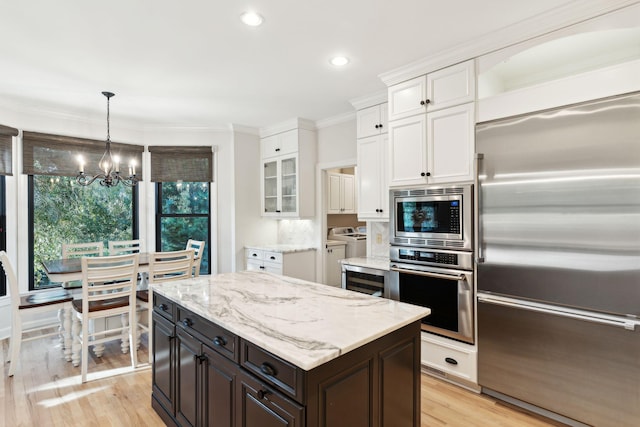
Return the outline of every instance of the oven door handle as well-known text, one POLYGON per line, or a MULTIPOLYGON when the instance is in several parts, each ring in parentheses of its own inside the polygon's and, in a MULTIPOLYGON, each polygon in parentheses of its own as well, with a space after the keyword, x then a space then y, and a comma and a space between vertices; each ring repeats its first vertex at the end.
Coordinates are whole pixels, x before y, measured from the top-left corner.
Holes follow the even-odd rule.
POLYGON ((390 270, 401 273, 413 274, 418 275, 430 277, 456 281, 460 281, 465 280, 465 274, 453 275, 449 274, 432 272, 417 270, 397 268, 398 267, 391 267, 390 270))

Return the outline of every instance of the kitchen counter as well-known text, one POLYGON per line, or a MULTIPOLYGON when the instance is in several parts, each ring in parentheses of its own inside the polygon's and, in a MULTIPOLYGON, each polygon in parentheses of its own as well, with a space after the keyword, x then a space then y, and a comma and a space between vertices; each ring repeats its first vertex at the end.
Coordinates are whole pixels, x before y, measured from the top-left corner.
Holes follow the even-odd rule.
POLYGON ((354 257, 341 260, 341 263, 351 265, 357 266, 377 269, 386 271, 390 271, 390 265, 389 258, 381 257, 354 257))
POLYGON ((248 249, 259 250, 271 252, 288 253, 314 251, 318 248, 308 245, 284 244, 273 244, 271 245, 246 245, 245 248, 248 249))
POLYGON ((153 291, 262 348, 305 370, 310 370, 414 322, 429 314, 429 309, 292 278, 261 272, 246 271, 194 278, 162 284, 151 284, 153 291))

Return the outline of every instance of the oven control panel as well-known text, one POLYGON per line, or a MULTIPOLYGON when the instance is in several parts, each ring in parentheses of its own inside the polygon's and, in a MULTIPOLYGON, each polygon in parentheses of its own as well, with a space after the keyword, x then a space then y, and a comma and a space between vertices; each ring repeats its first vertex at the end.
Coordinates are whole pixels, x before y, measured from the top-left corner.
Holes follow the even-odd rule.
POLYGON ((472 254, 468 252, 440 250, 431 250, 423 248, 414 248, 391 246, 390 257, 391 261, 404 262, 427 265, 449 267, 453 267, 467 269, 472 269, 472 254))

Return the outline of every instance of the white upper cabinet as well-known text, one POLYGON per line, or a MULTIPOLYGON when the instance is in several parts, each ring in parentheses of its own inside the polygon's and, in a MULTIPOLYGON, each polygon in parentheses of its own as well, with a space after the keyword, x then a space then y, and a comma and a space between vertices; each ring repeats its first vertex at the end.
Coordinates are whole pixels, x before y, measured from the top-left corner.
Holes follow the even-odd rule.
POLYGON ((390 183, 392 187, 417 185, 428 183, 441 183, 473 180, 473 156, 475 147, 474 124, 474 102, 391 122, 389 131, 390 143, 389 153, 390 183))
POLYGON ((328 205, 327 214, 352 214, 356 213, 355 184, 355 176, 353 175, 337 173, 328 173, 328 205))
POLYGON ((262 209, 262 216, 277 218, 298 218, 314 216, 316 144, 315 132, 305 129, 294 129, 261 138, 261 156, 262 160, 261 175, 262 209))
POLYGON ((362 138, 387 133, 388 122, 387 118, 388 114, 388 106, 387 102, 382 104, 376 105, 366 108, 357 111, 357 138, 362 138))
POLYGON ((388 90, 389 108, 389 120, 395 120, 452 106, 475 101, 475 72, 474 61, 470 60, 414 79, 391 86, 388 90))
POLYGON ((387 160, 388 150, 388 134, 358 139, 357 155, 358 173, 358 219, 361 221, 388 221, 389 215, 388 211, 389 207, 388 197, 389 193, 387 160))

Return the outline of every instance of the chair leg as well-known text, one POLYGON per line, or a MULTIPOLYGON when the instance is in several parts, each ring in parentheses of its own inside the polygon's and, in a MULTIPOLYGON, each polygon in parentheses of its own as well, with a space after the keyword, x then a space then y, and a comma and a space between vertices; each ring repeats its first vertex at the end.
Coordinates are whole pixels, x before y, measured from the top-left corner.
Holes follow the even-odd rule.
POLYGON ((9 378, 13 376, 15 372, 16 364, 18 363, 21 345, 22 337, 22 328, 20 314, 16 312, 13 317, 12 326, 12 331, 9 346, 10 344, 10 351, 9 356, 10 364, 8 374, 9 378))
MULTIPOLYGON (((138 365, 138 361, 136 347, 136 340, 139 335, 137 329, 137 322, 132 323, 128 323, 128 335, 130 348, 129 349, 131 356, 131 363, 134 370, 138 365)), ((133 311, 128 317, 131 319, 134 319, 135 314, 133 311)))
POLYGON ((81 340, 86 342, 86 336, 80 337, 81 330, 80 325, 80 321, 77 314, 73 312, 72 331, 72 351, 71 360, 74 367, 78 366, 80 362, 81 344, 81 340))

